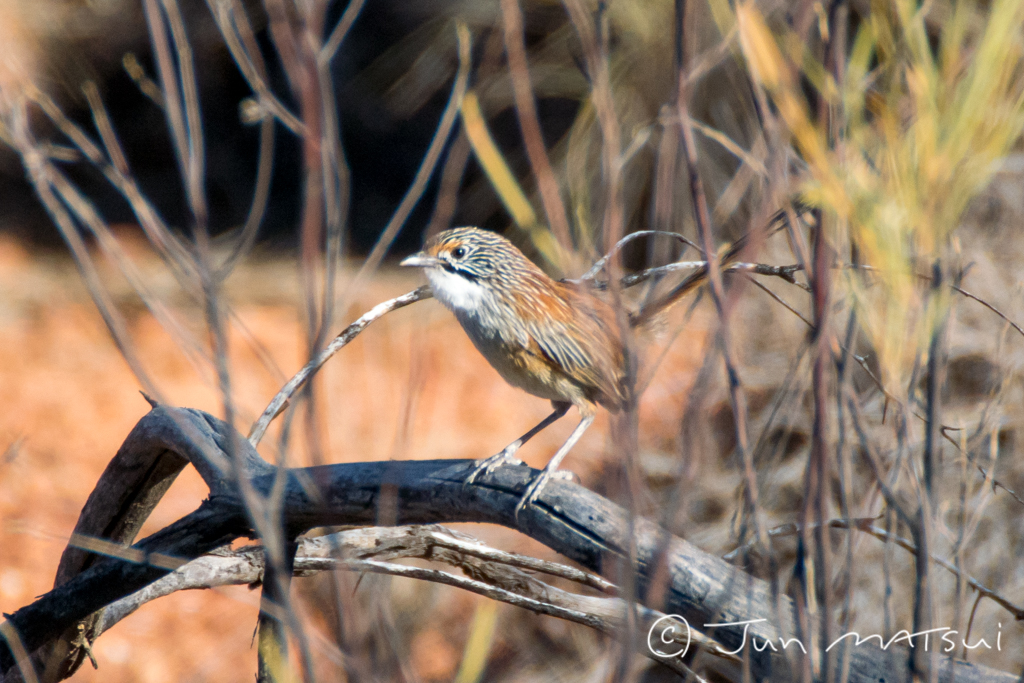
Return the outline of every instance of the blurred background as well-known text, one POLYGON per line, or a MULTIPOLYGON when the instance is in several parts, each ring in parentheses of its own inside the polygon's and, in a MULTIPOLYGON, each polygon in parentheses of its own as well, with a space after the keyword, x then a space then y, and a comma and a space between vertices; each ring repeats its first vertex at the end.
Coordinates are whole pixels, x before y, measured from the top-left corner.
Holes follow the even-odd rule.
MULTIPOLYGON (((961 576, 933 564, 935 620, 992 645, 954 653, 1011 672, 1024 667, 1024 632, 1013 612, 967 587, 969 576, 1012 602, 1024 586, 1019 525, 1024 508, 1022 338, 1021 282, 1024 157, 1021 153, 1022 13, 1014 2, 651 2, 372 2, 264 0, 8 0, 0 7, 0 414, 0 612, 12 612, 47 591, 80 509, 107 462, 148 406, 138 392, 222 416, 227 399, 244 434, 279 388, 330 338, 371 307, 423 283, 395 263, 439 229, 468 223, 503 233, 553 276, 578 277, 621 236, 650 228, 678 233, 703 246, 691 174, 700 175, 715 249, 761 226, 796 199, 814 209, 833 264, 811 265, 816 233, 805 223, 755 241, 742 261, 803 266, 795 282, 737 274, 725 277, 725 322, 707 289, 697 290, 637 336, 641 395, 635 423, 604 413, 564 463, 588 487, 658 521, 707 552, 724 557, 793 596, 829 595, 833 619, 850 628, 889 635, 913 626, 915 555, 891 541, 912 535, 881 491, 886 486, 908 510, 922 508, 923 456, 933 420, 942 422, 934 453, 933 551, 961 576), (870 518, 891 540, 837 528, 823 535, 830 559, 816 580, 793 534, 758 541, 756 532, 804 520, 819 499, 828 519, 870 518), (823 484, 810 488, 816 443, 827 452, 823 484), (724 360, 739 370, 744 401, 730 395, 724 360), (932 284, 935 272, 978 299, 932 284), (829 370, 816 388, 812 366, 824 356, 829 370), (828 288, 828 305, 816 308, 812 294, 828 288), (230 388, 217 382, 221 363, 230 370, 230 388), (745 464, 757 475, 752 506, 745 464), (820 323, 827 344, 808 332, 820 323)), ((505 385, 438 302, 426 301, 388 315, 335 357, 267 435, 260 452, 293 465, 376 460, 486 457, 547 415, 549 404, 505 385)), ((622 674, 607 638, 581 627, 410 578, 339 575, 296 579, 297 604, 322 680, 438 681, 672 680, 670 673, 638 657, 622 674), (484 672, 465 673, 469 637, 493 608, 496 626, 487 633, 484 672)), ((172 595, 147 605, 95 642, 99 671, 83 666, 76 681, 243 680, 252 676, 259 592, 240 586, 172 595)), ((672 239, 631 242, 611 271, 620 274, 703 256, 672 239)), ((141 531, 146 536, 193 510, 207 492, 197 474, 185 471, 141 531)), ((558 561, 554 553, 511 530, 459 525, 494 546, 558 561)), ((541 467, 575 425, 569 418, 544 431, 519 456, 541 467)), ((683 276, 673 271, 626 293, 630 311, 659 298, 683 276)))

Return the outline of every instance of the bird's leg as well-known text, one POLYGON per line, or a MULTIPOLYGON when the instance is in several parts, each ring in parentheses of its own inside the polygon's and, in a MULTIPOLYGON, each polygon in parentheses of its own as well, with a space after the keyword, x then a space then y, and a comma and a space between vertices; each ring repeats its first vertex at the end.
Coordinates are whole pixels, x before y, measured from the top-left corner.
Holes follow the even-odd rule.
POLYGON ((595 419, 595 414, 591 411, 585 411, 580 422, 563 445, 555 454, 539 475, 531 482, 515 509, 515 517, 517 521, 520 511, 537 499, 544 485, 553 477, 558 475, 556 471, 560 463, 595 419))
POLYGON ((515 453, 530 439, 548 426, 566 414, 572 404, 567 402, 557 402, 553 401, 554 411, 537 425, 495 455, 480 461, 464 482, 470 485, 481 473, 490 473, 499 467, 506 464, 521 465, 522 461, 514 458, 515 453))

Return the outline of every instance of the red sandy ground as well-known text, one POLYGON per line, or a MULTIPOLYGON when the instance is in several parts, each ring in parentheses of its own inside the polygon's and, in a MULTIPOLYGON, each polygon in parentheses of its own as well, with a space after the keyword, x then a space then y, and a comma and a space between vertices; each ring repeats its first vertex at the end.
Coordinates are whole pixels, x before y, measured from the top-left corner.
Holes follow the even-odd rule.
MULTIPOLYGON (((115 347, 72 264, 63 258, 33 256, 13 241, 0 241, 0 535, 0 612, 12 612, 51 588, 57 562, 88 493, 121 442, 149 406, 138 393, 139 385, 115 347)), ((337 462, 396 458, 479 457, 492 453, 547 414, 549 404, 508 387, 475 351, 450 315, 435 302, 424 302, 386 316, 328 364, 320 379, 326 461, 337 462)), ((147 605, 103 636, 95 645, 100 671, 83 666, 76 681, 251 681, 256 657, 251 645, 259 593, 238 588, 180 593, 147 605)), ((243 432, 278 388, 304 361, 295 264, 274 261, 245 267, 228 281, 227 297, 249 334, 232 327, 232 380, 243 432), (267 369, 250 341, 256 339, 279 369, 267 369)), ((110 270, 104 275, 129 320, 134 341, 165 402, 222 414, 221 400, 207 365, 199 373, 171 338, 110 270)), ((684 397, 703 349, 691 330, 685 343, 675 343, 642 407, 643 442, 661 447, 676 438, 684 397), (672 405, 671 410, 650 408, 658 403, 672 405)), ((414 635, 406 656, 411 667, 424 680, 452 680, 460 661, 468 619, 476 599, 445 588, 448 617, 414 635)), ((207 492, 199 477, 186 469, 142 531, 144 536, 193 510, 207 492)), ((180 314, 200 342, 206 343, 200 310, 177 295, 154 259, 138 246, 133 251, 151 285, 180 314)), ((376 303, 417 285, 413 273, 380 274, 348 308, 336 330, 376 303)), ((603 415, 564 465, 586 477, 595 470, 608 441, 608 419, 603 415)), ((574 414, 541 435, 521 455, 534 466, 541 465, 575 424, 574 414)), ((506 548, 538 551, 510 532, 500 537, 506 548)), ((264 457, 273 458, 272 448, 263 447, 264 457)), ((263 445, 274 444, 272 431, 263 445)))

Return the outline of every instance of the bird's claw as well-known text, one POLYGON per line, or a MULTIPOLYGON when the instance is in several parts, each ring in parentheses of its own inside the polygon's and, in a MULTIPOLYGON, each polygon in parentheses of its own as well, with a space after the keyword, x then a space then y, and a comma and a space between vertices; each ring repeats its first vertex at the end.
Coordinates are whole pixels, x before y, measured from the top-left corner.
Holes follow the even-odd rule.
POLYGON ((558 469, 550 473, 550 479, 557 479, 577 484, 581 484, 582 480, 577 474, 569 470, 558 469))
POLYGON ((513 456, 514 451, 510 452, 506 449, 497 454, 482 460, 478 461, 474 469, 466 478, 464 484, 467 485, 471 484, 482 474, 489 474, 500 467, 507 465, 524 465, 523 461, 518 459, 513 456))
POLYGON ((578 483, 579 477, 574 473, 568 470, 558 470, 550 471, 545 469, 529 484, 522 497, 514 510, 514 517, 517 523, 520 512, 527 506, 536 501, 547 482, 552 479, 558 479, 578 483))

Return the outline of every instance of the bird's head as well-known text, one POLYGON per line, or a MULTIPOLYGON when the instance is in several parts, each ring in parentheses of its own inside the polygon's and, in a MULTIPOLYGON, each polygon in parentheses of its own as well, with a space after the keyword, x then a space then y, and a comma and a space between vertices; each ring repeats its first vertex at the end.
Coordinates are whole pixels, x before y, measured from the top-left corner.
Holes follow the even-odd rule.
POLYGON ((514 289, 527 273, 540 272, 511 242, 496 233, 472 227, 460 227, 441 232, 429 241, 422 251, 403 260, 400 265, 424 268, 437 298, 450 309, 472 311, 479 308, 489 297, 500 296, 502 292, 514 289))
POLYGON ((508 276, 527 259, 511 242, 496 233, 473 227, 461 227, 444 231, 438 234, 427 243, 422 251, 403 260, 400 265, 425 268, 429 271, 438 269, 473 281, 490 280, 508 276))

